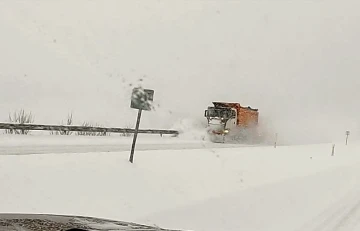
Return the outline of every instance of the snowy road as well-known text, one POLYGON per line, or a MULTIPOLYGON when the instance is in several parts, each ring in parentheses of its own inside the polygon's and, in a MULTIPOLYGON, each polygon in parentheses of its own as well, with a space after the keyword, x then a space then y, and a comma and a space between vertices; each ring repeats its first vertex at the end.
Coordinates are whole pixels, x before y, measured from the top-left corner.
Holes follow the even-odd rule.
POLYGON ((232 231, 244 229, 244 230, 271 231, 283 230, 292 231, 355 231, 360 230, 360 184, 358 180, 360 175, 359 167, 360 163, 354 163, 346 166, 331 168, 327 170, 301 177, 294 177, 281 181, 275 182, 213 198, 192 205, 161 212, 139 220, 144 222, 156 223, 168 227, 177 227, 182 224, 181 228, 201 231, 210 230, 225 230, 232 231))
MULTIPOLYGON (((126 144, 94 144, 62 145, 44 145, 40 146, 29 145, 7 146, 0 146, 0 155, 21 155, 44 154, 53 154, 76 153, 87 153, 110 152, 114 152, 129 151, 131 147, 130 143, 126 144)), ((230 148, 245 147, 245 145, 231 144, 220 144, 204 143, 198 142, 200 143, 174 143, 152 144, 140 144, 142 143, 136 145, 136 150, 140 151, 149 150, 168 150, 201 149, 224 148, 230 148)))
POLYGON ((338 143, 334 155, 331 154, 332 144, 325 144, 271 147, 248 147, 232 144, 216 144, 189 138, 170 138, 154 136, 141 136, 137 145, 137 150, 145 150, 138 154, 134 164, 129 163, 128 158, 132 137, 22 136, 2 136, 0 140, 0 183, 2 181, 0 202, 1 206, 0 213, 39 213, 87 216, 134 222, 141 224, 154 225, 170 229, 205 231, 236 231, 240 230, 255 231, 346 231, 359 230, 360 212, 360 143, 353 142, 348 146, 338 143))

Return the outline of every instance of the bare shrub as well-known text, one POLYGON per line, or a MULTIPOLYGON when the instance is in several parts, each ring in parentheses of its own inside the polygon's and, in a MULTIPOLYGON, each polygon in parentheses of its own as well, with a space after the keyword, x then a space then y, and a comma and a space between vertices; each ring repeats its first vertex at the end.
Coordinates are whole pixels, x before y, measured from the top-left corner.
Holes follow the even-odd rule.
MULTIPOLYGON (((9 114, 8 119, 8 121, 12 123, 23 124, 30 124, 34 122, 34 117, 31 112, 26 112, 24 111, 26 110, 22 109, 18 112, 14 111, 13 115, 9 114)), ((7 134, 19 134, 26 135, 30 133, 30 130, 22 129, 8 129, 4 131, 7 134)))
MULTIPOLYGON (((74 132, 69 131, 65 131, 66 130, 62 131, 51 131, 50 134, 53 135, 70 135, 74 132)), ((73 115, 74 114, 70 113, 67 118, 66 125, 73 125, 73 115)), ((61 125, 65 125, 64 124, 62 120, 61 125)))
MULTIPOLYGON (((79 131, 78 130, 77 135, 82 136, 108 136, 111 134, 105 131, 100 132, 90 131, 79 131)), ((97 124, 95 124, 95 125, 90 122, 83 122, 82 126, 87 127, 102 127, 101 125, 97 124)))
MULTIPOLYGON (((120 133, 120 136, 126 137, 130 137, 134 134, 131 133, 128 133, 124 132, 125 133, 120 133)), ((125 126, 125 129, 131 129, 131 125, 127 124, 127 126, 125 126)))

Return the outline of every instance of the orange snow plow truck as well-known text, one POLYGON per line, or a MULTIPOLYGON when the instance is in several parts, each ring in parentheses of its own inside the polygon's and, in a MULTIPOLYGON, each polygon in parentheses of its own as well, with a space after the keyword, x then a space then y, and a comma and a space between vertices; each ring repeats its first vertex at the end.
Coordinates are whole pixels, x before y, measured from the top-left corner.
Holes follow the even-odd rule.
POLYGON ((204 115, 207 119, 207 133, 209 137, 212 142, 220 142, 253 143, 257 143, 261 141, 261 136, 258 130, 259 118, 259 114, 258 109, 254 109, 250 107, 242 107, 239 103, 217 102, 213 102, 213 106, 207 108, 204 115))

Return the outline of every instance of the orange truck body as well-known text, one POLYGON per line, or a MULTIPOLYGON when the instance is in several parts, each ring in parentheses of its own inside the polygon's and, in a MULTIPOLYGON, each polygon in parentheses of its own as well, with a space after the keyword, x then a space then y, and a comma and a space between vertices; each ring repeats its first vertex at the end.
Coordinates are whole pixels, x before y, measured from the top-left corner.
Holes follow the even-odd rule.
POLYGON ((259 119, 259 114, 258 109, 254 109, 249 107, 243 107, 238 103, 217 102, 216 102, 213 102, 214 106, 217 107, 227 107, 235 109, 237 113, 237 121, 236 119, 237 124, 235 124, 239 127, 249 128, 247 127, 249 127, 258 125, 259 119))

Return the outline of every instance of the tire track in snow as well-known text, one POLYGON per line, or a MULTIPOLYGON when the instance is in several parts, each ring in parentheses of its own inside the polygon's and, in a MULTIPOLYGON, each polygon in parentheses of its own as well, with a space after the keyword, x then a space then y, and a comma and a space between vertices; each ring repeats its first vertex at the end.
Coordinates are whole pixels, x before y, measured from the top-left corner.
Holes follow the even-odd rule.
POLYGON ((358 200, 356 204, 354 206, 350 207, 350 210, 342 216, 340 220, 335 226, 332 230, 333 231, 338 231, 345 230, 343 231, 355 230, 354 227, 357 230, 359 230, 358 223, 359 225, 360 217, 360 200, 358 200))
POLYGON ((355 193, 355 196, 348 195, 331 206, 325 210, 316 217, 300 228, 298 231, 345 231, 360 230, 360 193, 357 191, 350 194, 355 193))

